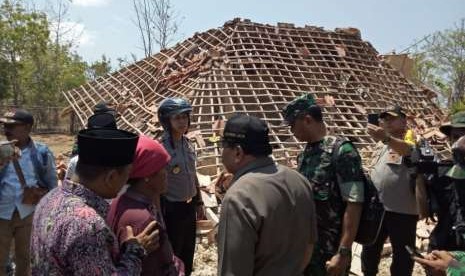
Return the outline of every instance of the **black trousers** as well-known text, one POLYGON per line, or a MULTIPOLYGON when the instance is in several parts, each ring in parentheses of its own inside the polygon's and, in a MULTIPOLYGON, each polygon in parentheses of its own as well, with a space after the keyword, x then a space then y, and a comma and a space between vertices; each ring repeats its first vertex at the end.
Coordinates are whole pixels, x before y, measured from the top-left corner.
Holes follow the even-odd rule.
POLYGON ((391 275, 396 276, 411 276, 413 270, 414 262, 406 250, 404 245, 415 246, 416 234, 416 227, 418 216, 391 212, 386 211, 378 238, 374 244, 370 246, 364 246, 361 254, 362 270, 365 276, 374 276, 377 274, 382 248, 388 236, 392 246, 393 254, 392 263, 390 269, 391 275))
POLYGON ((196 232, 196 205, 192 202, 188 203, 182 202, 172 202, 165 199, 162 202, 162 208, 167 230, 167 233, 175 255, 183 261, 185 266, 185 275, 190 275, 193 267, 193 260, 195 248, 196 232))

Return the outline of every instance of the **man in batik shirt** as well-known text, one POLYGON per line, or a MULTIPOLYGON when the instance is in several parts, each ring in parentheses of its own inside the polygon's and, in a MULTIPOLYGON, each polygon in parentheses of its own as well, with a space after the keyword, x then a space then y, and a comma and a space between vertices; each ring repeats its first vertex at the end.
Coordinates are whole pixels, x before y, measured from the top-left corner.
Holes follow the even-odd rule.
POLYGON ((141 261, 147 253, 155 249, 158 245, 158 231, 153 231, 156 222, 151 222, 143 232, 134 238, 132 228, 128 227, 128 233, 127 238, 120 248, 112 231, 105 222, 108 206, 106 199, 115 197, 128 178, 138 139, 137 135, 126 131, 111 129, 81 130, 78 135, 79 158, 73 178, 64 182, 63 186, 55 189, 42 199, 36 209, 33 222, 33 228, 31 240, 31 263, 33 275, 139 275, 141 270, 141 261), (120 252, 119 259, 114 258, 120 252))

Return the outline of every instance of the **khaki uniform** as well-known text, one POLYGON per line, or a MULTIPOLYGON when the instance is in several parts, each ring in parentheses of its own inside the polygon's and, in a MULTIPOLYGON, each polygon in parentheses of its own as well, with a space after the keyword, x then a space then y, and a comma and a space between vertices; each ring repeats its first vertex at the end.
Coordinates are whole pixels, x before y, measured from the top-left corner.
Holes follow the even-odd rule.
POLYGON ((401 156, 386 145, 380 143, 375 152, 370 176, 372 181, 379 191, 380 198, 386 210, 378 237, 373 245, 363 247, 363 251, 361 256, 362 262, 362 270, 365 276, 373 276, 377 274, 381 251, 383 247, 385 240, 389 237, 393 250, 393 260, 390 269, 392 276, 404 276, 411 275, 413 268, 413 262, 405 248, 405 246, 415 247, 416 222, 418 221, 416 200, 414 192, 414 183, 411 179, 412 175, 412 170, 406 164, 405 157, 401 156))
POLYGON ((380 148, 380 149, 370 174, 371 179, 379 192, 380 198, 384 205, 386 210, 398 213, 416 215, 418 215, 414 190, 411 181, 412 170, 405 165, 404 158, 386 145, 380 148))

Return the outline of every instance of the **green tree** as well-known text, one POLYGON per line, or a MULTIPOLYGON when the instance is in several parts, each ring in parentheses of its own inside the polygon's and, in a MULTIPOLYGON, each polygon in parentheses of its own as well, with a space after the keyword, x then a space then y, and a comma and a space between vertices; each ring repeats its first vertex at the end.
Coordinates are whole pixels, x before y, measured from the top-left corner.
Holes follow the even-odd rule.
MULTIPOLYGON (((5 0, 0 8, 0 98, 11 102, 15 105, 64 105, 63 97, 61 92, 77 87, 87 81, 86 74, 88 67, 81 57, 71 50, 73 46, 71 42, 62 40, 62 30, 55 28, 50 36, 50 24, 46 14, 38 10, 27 11, 20 0, 13 2, 5 0)), ((65 7, 66 2, 60 1, 59 22, 63 21, 66 13, 62 11, 65 7)))
POLYGON ((43 55, 47 48, 49 32, 48 29, 48 24, 45 14, 34 12, 27 13, 20 2, 15 3, 5 0, 0 7, 0 64, 4 67, 0 70, 5 73, 6 86, 5 97, 12 96, 14 105, 18 105, 25 100, 25 93, 22 75, 27 60, 37 56, 43 55))
POLYGON ((71 52, 67 46, 61 46, 57 48, 56 45, 51 45, 47 50, 45 54, 41 55, 29 60, 26 64, 23 76, 29 92, 26 98, 26 103, 33 103, 36 105, 64 105, 62 92, 74 88, 86 82, 87 80, 85 73, 87 69, 87 64, 76 54, 71 52), (57 72, 57 63, 60 69, 57 72))
POLYGON ((94 80, 107 74, 111 72, 112 69, 111 64, 111 60, 104 55, 102 55, 101 60, 94 61, 94 62, 89 65, 86 71, 87 78, 90 80, 94 80))
POLYGON ((9 83, 8 70, 9 64, 7 61, 0 59, 0 100, 6 99, 7 98, 9 94, 8 92, 9 83))
POLYGON ((424 41, 413 56, 415 61, 415 74, 418 80, 430 86, 434 89, 439 92, 443 102, 450 107, 463 100, 465 93, 465 19, 462 19, 460 23, 451 29, 436 32, 424 38, 424 41))

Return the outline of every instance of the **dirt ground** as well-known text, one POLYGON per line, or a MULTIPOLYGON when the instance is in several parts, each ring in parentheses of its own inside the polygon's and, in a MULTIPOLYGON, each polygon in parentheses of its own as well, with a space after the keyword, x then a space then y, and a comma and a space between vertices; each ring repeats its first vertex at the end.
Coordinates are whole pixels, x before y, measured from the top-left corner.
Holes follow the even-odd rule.
MULTIPOLYGON (((194 263, 194 269, 193 276, 212 276, 216 275, 217 260, 216 249, 216 245, 209 245, 203 240, 198 243, 196 247, 196 253, 194 263)), ((39 134, 37 135, 33 135, 33 139, 47 144, 54 154, 54 156, 64 155, 65 159, 66 159, 72 148, 74 142, 75 136, 67 134, 39 134)), ((390 275, 389 266, 391 262, 391 257, 383 258, 380 265, 380 271, 378 275, 385 276, 390 275)), ((413 275, 425 275, 423 269, 416 263, 413 275)))
MULTIPOLYGON (((217 261, 217 251, 216 245, 209 245, 203 240, 197 244, 196 248, 196 252, 194 258, 194 270, 191 276, 216 276, 217 261)), ((389 267, 391 263, 392 257, 382 258, 379 268, 378 276, 387 276, 391 275, 389 267)), ((425 275, 424 271, 420 265, 415 264, 414 271, 412 275, 417 276, 421 276, 425 275)))

